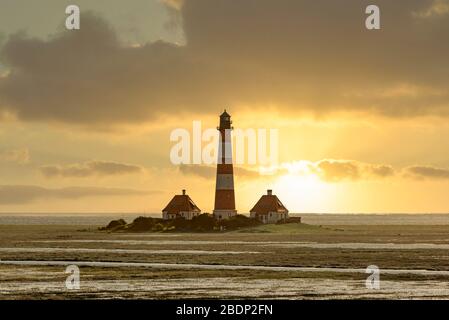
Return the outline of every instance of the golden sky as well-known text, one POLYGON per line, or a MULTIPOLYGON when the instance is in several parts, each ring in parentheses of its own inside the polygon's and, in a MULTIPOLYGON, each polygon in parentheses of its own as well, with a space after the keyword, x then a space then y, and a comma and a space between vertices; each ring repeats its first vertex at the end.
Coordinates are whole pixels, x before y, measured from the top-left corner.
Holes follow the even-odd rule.
POLYGON ((284 0, 194 0, 68 1, 44 0, 32 1, 2 1, 0 9, 0 212, 132 212, 145 213, 160 212, 173 195, 184 188, 203 211, 212 211, 215 183, 213 166, 174 166, 170 161, 170 132, 177 128, 192 129, 192 121, 201 121, 204 129, 218 126, 218 115, 227 107, 236 128, 279 129, 279 163, 275 175, 259 175, 257 166, 237 166, 235 170, 236 204, 239 212, 246 213, 267 189, 272 189, 291 212, 370 213, 416 213, 449 212, 449 40, 449 0, 374 1, 381 9, 381 30, 366 30, 364 10, 371 1, 284 0), (65 6, 75 2, 81 7, 81 30, 64 30, 65 6))

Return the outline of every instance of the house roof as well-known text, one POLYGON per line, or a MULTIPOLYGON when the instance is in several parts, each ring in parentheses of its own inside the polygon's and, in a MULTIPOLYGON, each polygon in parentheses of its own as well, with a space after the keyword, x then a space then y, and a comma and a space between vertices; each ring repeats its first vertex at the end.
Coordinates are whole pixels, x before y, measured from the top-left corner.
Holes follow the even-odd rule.
POLYGON ((200 210, 189 196, 185 194, 181 195, 175 195, 165 208, 161 211, 171 214, 177 214, 181 212, 200 211, 198 212, 202 211, 200 210))
POLYGON ((270 212, 284 212, 288 213, 288 209, 283 205, 276 195, 263 195, 256 204, 250 211, 251 213, 262 214, 267 214, 270 212))

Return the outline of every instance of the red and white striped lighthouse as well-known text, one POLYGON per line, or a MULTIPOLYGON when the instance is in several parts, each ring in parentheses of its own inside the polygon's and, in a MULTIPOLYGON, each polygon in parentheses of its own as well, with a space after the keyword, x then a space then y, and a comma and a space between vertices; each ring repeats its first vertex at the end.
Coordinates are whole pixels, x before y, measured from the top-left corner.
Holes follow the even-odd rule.
POLYGON ((217 166, 215 202, 213 214, 216 219, 226 219, 237 214, 235 206, 234 180, 233 173, 232 154, 231 125, 232 123, 230 115, 225 110, 220 116, 220 125, 216 128, 220 131, 219 152, 217 166))

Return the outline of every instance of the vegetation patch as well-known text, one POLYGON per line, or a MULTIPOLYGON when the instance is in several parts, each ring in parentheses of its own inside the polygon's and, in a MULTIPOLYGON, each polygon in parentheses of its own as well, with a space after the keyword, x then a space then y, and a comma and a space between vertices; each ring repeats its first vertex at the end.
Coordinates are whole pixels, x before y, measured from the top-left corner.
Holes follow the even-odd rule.
MULTIPOLYGON (((99 228, 99 230, 114 232, 215 232, 241 230, 255 230, 255 232, 271 232, 267 230, 268 231, 253 229, 262 225, 260 221, 248 217, 244 215, 237 215, 226 220, 216 220, 212 215, 205 213, 195 217, 191 220, 187 220, 181 217, 173 220, 164 220, 160 218, 144 217, 139 217, 130 223, 126 223, 123 219, 111 221, 107 226, 99 228)), ((292 218, 283 224, 294 223, 298 223, 298 219, 292 218)))

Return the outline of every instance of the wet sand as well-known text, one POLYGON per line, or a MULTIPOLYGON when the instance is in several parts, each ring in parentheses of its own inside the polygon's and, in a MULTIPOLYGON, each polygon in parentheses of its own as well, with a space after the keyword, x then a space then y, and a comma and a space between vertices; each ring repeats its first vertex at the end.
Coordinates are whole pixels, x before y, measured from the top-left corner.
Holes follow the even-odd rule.
POLYGON ((95 227, 69 225, 34 225, 0 225, 0 299, 52 299, 143 298, 147 299, 198 298, 224 298, 351 299, 372 298, 415 299, 449 299, 449 225, 296 225, 268 226, 236 232, 206 234, 135 234, 98 232, 95 227), (81 289, 69 291, 64 282, 68 276, 65 272, 67 265, 77 265, 80 270, 81 289), (368 276, 366 269, 371 264, 380 268, 380 289, 366 289, 365 282, 368 276))
MULTIPOLYGON (((59 260, 55 261, 49 260, 42 261, 36 260, 28 260, 26 261, 16 260, 10 261, 0 261, 0 265, 21 266, 67 266, 71 265, 106 268, 121 268, 125 267, 132 268, 176 269, 180 269, 219 270, 248 270, 261 271, 304 272, 316 272, 339 273, 367 273, 366 269, 348 268, 307 267, 282 267, 250 265, 222 265, 216 264, 212 265, 202 264, 168 263, 154 263, 132 262, 119 262, 97 261, 69 261, 59 260)), ((433 276, 449 276, 449 271, 418 270, 414 269, 382 269, 381 274, 398 275, 405 274, 410 275, 433 276)))

